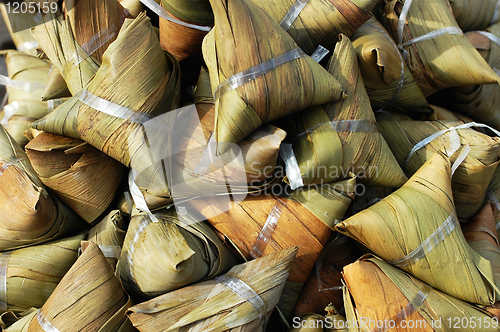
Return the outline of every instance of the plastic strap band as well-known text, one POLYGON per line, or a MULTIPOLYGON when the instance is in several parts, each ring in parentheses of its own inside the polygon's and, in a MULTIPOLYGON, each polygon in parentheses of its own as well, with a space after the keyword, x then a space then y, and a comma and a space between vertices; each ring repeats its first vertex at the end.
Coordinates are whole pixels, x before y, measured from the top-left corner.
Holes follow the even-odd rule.
POLYGON ((128 262, 127 270, 131 278, 135 280, 135 275, 132 269, 132 267, 134 264, 130 254, 134 254, 135 250, 135 246, 136 244, 139 240, 140 236, 151 222, 151 219, 147 218, 144 218, 138 226, 137 230, 135 231, 131 242, 128 251, 131 253, 127 255, 127 264, 128 262))
POLYGON ((98 245, 105 257, 110 258, 114 258, 118 259, 120 257, 121 251, 121 247, 119 246, 99 245, 98 245))
POLYGON ((492 33, 484 31, 475 31, 478 33, 484 36, 485 36, 499 46, 500 46, 500 38, 492 33))
POLYGON ((105 29, 98 32, 93 36, 85 43, 82 46, 83 50, 90 56, 94 53, 116 35, 116 29, 113 24, 105 29))
POLYGON ((407 41, 399 45, 401 49, 403 46, 408 46, 415 43, 431 39, 447 34, 454 34, 463 35, 463 31, 458 27, 446 27, 436 30, 432 31, 422 36, 417 37, 407 41))
POLYGON ((139 225, 137 229, 134 234, 131 242, 129 251, 132 253, 136 252, 135 251, 135 244, 139 241, 140 235, 144 232, 147 227, 151 222, 149 219, 144 219, 139 225))
POLYGON ((257 78, 286 63, 302 57, 307 55, 299 48, 296 48, 281 55, 277 57, 255 66, 249 69, 236 74, 230 77, 216 88, 214 92, 214 98, 215 100, 219 99, 222 94, 226 92, 236 88, 257 78))
POLYGON ((327 122, 315 125, 309 128, 305 131, 299 134, 293 138, 292 143, 311 132, 326 125, 332 127, 335 131, 339 133, 344 132, 377 132, 376 122, 368 120, 342 120, 336 121, 327 122))
POLYGON ((72 66, 74 68, 87 59, 100 48, 110 40, 116 35, 116 29, 113 24, 105 29, 98 32, 93 36, 85 43, 81 47, 86 54, 82 58, 78 51, 66 62, 73 63, 74 59, 78 59, 76 63, 72 66))
POLYGON ((280 23, 280 25, 285 31, 289 29, 293 23, 297 18, 306 5, 308 4, 310 0, 297 0, 292 6, 286 14, 280 23))
POLYGON ((456 170, 465 159, 468 155, 471 150, 471 149, 468 143, 461 152, 453 164, 451 170, 452 175, 454 174, 456 170))
POLYGON ((28 82, 22 81, 14 80, 6 76, 0 74, 0 84, 3 85, 15 88, 24 90, 26 93, 30 93, 36 90, 40 89, 44 89, 46 85, 45 84, 28 82))
POLYGON ((239 296, 251 305, 256 311, 259 315, 260 319, 263 320, 266 315, 267 310, 266 305, 262 299, 250 286, 240 279, 238 278, 227 275, 223 275, 215 278, 214 280, 223 285, 239 296))
POLYGON ((318 283, 318 292, 326 291, 341 290, 345 287, 343 286, 339 286, 328 288, 323 288, 323 284, 321 278, 321 271, 323 267, 323 263, 326 256, 332 249, 345 243, 348 237, 341 233, 337 233, 335 239, 326 245, 321 252, 316 262, 316 275, 318 283))
POLYGON ((294 154, 292 144, 286 143, 282 143, 280 147, 280 154, 282 158, 285 163, 285 168, 286 174, 290 184, 291 189, 294 190, 304 185, 301 175, 300 169, 296 158, 294 154))
POLYGON ((7 277, 8 263, 11 255, 11 251, 7 251, 0 254, 0 312, 3 312, 7 311, 7 277))
POLYGON ((412 3, 412 0, 405 0, 403 6, 402 10, 399 16, 398 23, 397 31, 398 41, 398 45, 401 45, 403 42, 403 32, 406 21, 407 16, 412 3))
MULTIPOLYGON (((500 212, 500 203, 495 194, 491 188, 489 188, 486 193, 487 199, 494 203, 498 211, 500 212)), ((500 226, 500 221, 497 225, 497 230, 500 226)))
POLYGON ((404 79, 405 69, 404 60, 398 47, 392 38, 383 30, 373 25, 369 24, 367 24, 367 25, 380 31, 383 35, 387 37, 396 50, 398 55, 400 59, 401 72, 399 81, 397 85, 397 88, 395 93, 387 103, 386 105, 378 110, 376 111, 380 112, 384 111, 386 106, 387 107, 391 105, 392 105, 397 98, 399 98, 402 88, 404 84, 404 79))
POLYGON ((172 133, 172 129, 164 124, 160 121, 149 121, 153 119, 149 114, 138 112, 126 107, 111 102, 93 94, 84 89, 78 92, 74 97, 78 98, 84 104, 98 111, 106 114, 112 116, 150 127, 159 130, 166 131, 171 134, 172 133))
POLYGON ((158 220, 156 216, 151 212, 142 193, 139 188, 135 182, 135 180, 137 176, 137 171, 133 169, 131 169, 129 175, 129 190, 136 207, 141 210, 147 213, 150 219, 154 222, 158 222, 158 220))
POLYGON ((496 3, 494 14, 490 23, 489 26, 493 25, 493 24, 497 23, 500 17, 500 0, 496 3))
POLYGON ((452 130, 450 133, 450 144, 449 151, 447 151, 448 158, 449 157, 450 157, 459 149, 461 145, 460 143, 460 139, 457 131, 456 130, 452 130))
POLYGON ((37 48, 39 46, 38 42, 34 41, 28 41, 24 43, 23 43, 17 47, 17 50, 21 52, 24 52, 33 49, 37 48))
POLYGON ((458 222, 456 218, 451 214, 435 231, 416 248, 407 255, 401 258, 393 260, 387 262, 391 264, 399 267, 408 265, 412 264, 425 257, 425 255, 429 253, 433 250, 451 234, 458 226, 458 222))
POLYGON ((46 319, 44 315, 41 311, 41 309, 39 309, 37 313, 37 320, 41 328, 46 332, 60 332, 53 324, 46 319))
POLYGON ((315 61, 319 63, 329 52, 330 51, 321 45, 319 45, 311 56, 311 58, 315 61))
POLYGON ((447 27, 430 32, 422 36, 414 38, 410 40, 403 43, 403 32, 407 16, 413 0, 405 0, 402 10, 399 17, 397 30, 398 40, 398 46, 403 52, 406 57, 407 55, 406 50, 403 50, 403 47, 419 42, 437 37, 446 34, 463 34, 462 30, 457 27, 447 27))
POLYGON ((13 115, 17 113, 20 107, 19 103, 16 101, 13 102, 4 106, 3 108, 4 116, 0 122, 1 126, 2 124, 5 128, 8 124, 8 122, 13 115))
POLYGON ((14 164, 19 162, 23 160, 24 159, 16 158, 11 161, 5 162, 0 168, 0 176, 10 167, 14 165, 14 164))
POLYGON ((86 90, 82 90, 75 95, 81 102, 90 107, 103 113, 119 118, 137 123, 143 124, 151 119, 149 115, 141 113, 136 112, 129 108, 122 106, 101 98, 91 93, 86 90))
POLYGON ((257 238, 252 250, 249 254, 254 258, 263 257, 263 251, 267 245, 273 234, 276 228, 282 212, 284 207, 286 206, 286 201, 285 203, 278 198, 267 219, 257 238))
POLYGON ((47 104, 48 112, 51 112, 56 108, 64 103, 63 99, 62 98, 60 99, 52 99, 47 101, 47 104))
MULTIPOLYGON (((409 317, 421 306, 428 296, 430 294, 419 291, 411 301, 392 319, 389 321, 400 322, 405 320, 409 317)), ((392 328, 388 326, 385 326, 381 328, 376 327, 372 332, 385 332, 391 330, 392 328)))
POLYGON ((418 143, 413 147, 405 161, 405 168, 412 157, 417 151, 437 138, 450 131, 461 129, 465 129, 473 127, 480 127, 487 128, 491 130, 498 136, 500 136, 500 132, 493 128, 487 125, 480 123, 473 122, 469 122, 455 127, 451 127, 447 129, 439 131, 426 138, 418 143))
POLYGON ((340 120, 338 121, 332 121, 331 123, 334 129, 338 132, 377 132, 376 122, 368 120, 340 120))
POLYGON ((133 208, 133 205, 134 203, 131 195, 129 191, 125 191, 124 194, 124 195, 126 202, 127 208, 130 215, 133 208))
POLYGON ((171 22, 173 22, 186 27, 202 31, 209 31, 212 29, 211 27, 195 25, 196 24, 190 24, 177 19, 173 17, 161 6, 153 0, 140 0, 141 2, 142 3, 154 12, 159 16, 171 22))

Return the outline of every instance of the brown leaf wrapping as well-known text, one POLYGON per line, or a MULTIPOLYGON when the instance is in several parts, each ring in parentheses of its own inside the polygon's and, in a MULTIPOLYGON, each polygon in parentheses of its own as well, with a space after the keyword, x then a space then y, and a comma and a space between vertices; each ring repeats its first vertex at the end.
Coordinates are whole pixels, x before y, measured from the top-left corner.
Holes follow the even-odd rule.
POLYGON ((265 328, 262 320, 266 320, 277 303, 298 247, 292 247, 243 264, 234 266, 226 275, 240 280, 253 290, 251 297, 242 297, 221 283, 221 279, 213 279, 192 286, 186 287, 132 307, 128 313, 130 320, 141 332, 178 331, 190 332, 207 330, 241 332, 263 332, 265 328), (257 304, 263 302, 264 308, 257 304), (257 295, 261 299, 257 303, 257 295), (251 298, 256 301, 246 301, 251 298), (264 315, 259 318, 259 312, 264 315), (263 308, 262 312, 256 309, 263 308))
MULTIPOLYGON (((216 116, 215 132, 218 152, 223 153, 229 149, 231 143, 235 144, 239 142, 264 123, 271 121, 306 108, 341 99, 343 95, 342 88, 339 83, 309 56, 296 58, 268 71, 263 75, 236 88, 232 89, 227 85, 219 91, 221 95, 216 101, 216 116)), ((215 26, 205 38, 203 44, 203 54, 208 67, 213 91, 231 76, 266 62, 293 50, 297 50, 297 45, 289 35, 267 14, 259 7, 247 0, 228 1, 224 0, 211 0, 215 18, 215 26)))
POLYGON ((45 332, 39 322, 40 313, 44 316, 44 320, 49 322, 61 332, 67 332, 79 330, 97 331, 110 322, 117 328, 122 325, 126 318, 125 311, 130 305, 128 297, 121 287, 106 259, 96 244, 91 244, 83 253, 61 281, 45 304, 41 308, 36 317, 32 319, 28 329, 29 332, 45 332))
POLYGON ((110 204, 126 170, 125 166, 83 141, 48 133, 42 133, 32 140, 26 147, 26 152, 35 170, 44 184, 53 191, 55 195, 89 223, 94 222, 105 210, 110 204))
POLYGON ((66 206, 48 193, 33 169, 24 151, 2 127, 0 131, 0 169, 2 170, 0 178, 0 202, 2 207, 0 211, 0 251, 22 247, 31 244, 40 243, 77 233, 84 228, 81 220, 66 206))

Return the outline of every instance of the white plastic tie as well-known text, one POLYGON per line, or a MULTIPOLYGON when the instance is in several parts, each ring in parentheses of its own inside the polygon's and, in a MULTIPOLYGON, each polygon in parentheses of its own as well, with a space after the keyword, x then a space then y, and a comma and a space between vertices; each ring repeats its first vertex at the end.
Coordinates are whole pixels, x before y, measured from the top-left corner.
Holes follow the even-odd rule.
POLYGON ((37 83, 29 82, 14 80, 6 76, 0 74, 0 84, 2 85, 24 90, 26 93, 30 93, 39 89, 44 89, 46 85, 41 83, 37 83))
POLYGON ((132 256, 135 252, 135 246, 139 240, 141 235, 145 230, 150 223, 151 223, 151 219, 149 218, 144 218, 140 223, 135 231, 131 241, 130 244, 127 255, 126 254, 127 260, 127 271, 130 277, 135 281, 135 274, 132 267, 134 266, 134 262, 132 258, 132 256))
POLYGON ((108 115, 138 123, 143 124, 151 119, 148 114, 143 114, 136 112, 131 109, 114 103, 99 97, 91 93, 86 90, 82 90, 75 95, 82 103, 83 103, 92 108, 108 115))
POLYGON ((331 123, 333 128, 338 132, 377 132, 376 122, 368 120, 340 120, 338 121, 332 121, 331 123))
POLYGON ((299 166, 293 150, 292 144, 286 143, 282 143, 280 147, 280 154, 282 158, 285 163, 285 170, 291 189, 294 190, 304 185, 299 166))
POLYGON ((0 254, 0 313, 7 311, 7 273, 9 260, 12 252, 11 251, 7 251, 0 254))
POLYGON ((149 114, 138 112, 130 108, 119 105, 95 95, 84 89, 78 92, 74 97, 78 98, 82 103, 102 113, 115 117, 126 120, 155 129, 172 133, 172 129, 160 121, 150 121, 154 119, 149 114))
POLYGON ((486 37, 492 41, 499 46, 500 46, 500 38, 492 33, 484 31, 475 31, 478 33, 486 37))
POLYGON ((468 143, 460 153, 455 161, 452 166, 451 171, 452 175, 453 175, 462 162, 463 162, 468 155, 471 150, 471 149, 468 143))
POLYGON ((33 49, 37 48, 39 46, 38 42, 34 41, 28 41, 19 45, 17 48, 18 51, 23 52, 33 49))
POLYGON ((494 14, 491 21, 489 25, 490 26, 498 22, 500 17, 500 0, 496 3, 494 14))
POLYGON ((432 31, 422 36, 417 37, 409 40, 399 45, 400 47, 401 48, 415 43, 420 42, 431 39, 433 39, 440 36, 448 34, 453 35, 463 35, 463 31, 458 27, 447 27, 432 31))
POLYGON ((55 327, 51 322, 47 320, 41 310, 42 309, 39 309, 36 316, 37 317, 37 321, 42 329, 46 332, 60 332, 60 330, 55 327))
POLYGON ((493 128, 487 125, 480 123, 473 122, 469 122, 464 124, 453 127, 448 128, 437 132, 424 139, 418 143, 413 147, 405 161, 405 168, 410 160, 417 151, 425 146, 430 143, 437 138, 448 132, 453 131, 460 129, 465 129, 473 127, 480 127, 487 128, 494 132, 498 136, 500 136, 500 132, 493 128))
POLYGON ((406 23, 406 19, 410 8, 412 3, 412 0, 405 0, 403 6, 402 10, 399 16, 398 23, 397 31, 398 41, 398 45, 401 45, 403 42, 403 35, 404 27, 406 23))
POLYGON ((131 195, 129 191, 125 191, 124 193, 125 201, 126 199, 126 204, 128 211, 129 215, 132 212, 133 206, 134 203, 131 195))
POLYGON ((450 146, 447 152, 448 157, 450 157, 459 149, 461 145, 460 143, 460 139, 457 131, 456 130, 452 130, 451 132, 450 130, 450 138, 449 136, 450 142, 450 146))
POLYGON ((308 4, 310 0, 297 0, 292 6, 286 14, 280 23, 280 25, 285 31, 289 29, 293 23, 297 18, 306 5, 308 4))
POLYGON ((331 127, 333 129, 338 133, 347 132, 376 132, 377 130, 376 122, 368 120, 341 120, 335 121, 327 122, 315 125, 309 128, 303 132, 297 135, 293 138, 292 143, 306 135, 307 135, 322 127, 327 126, 331 127))
POLYGON ((206 31, 207 32, 211 30, 212 28, 207 26, 203 26, 192 24, 185 22, 184 22, 173 17, 161 6, 153 0, 140 0, 141 2, 142 3, 159 16, 171 22, 173 22, 186 27, 202 31, 206 31))
POLYGON ((251 305, 256 311, 259 315, 259 319, 263 320, 266 316, 267 309, 265 303, 261 297, 250 286, 240 279, 238 278, 227 275, 223 275, 215 278, 214 280, 218 283, 223 285, 236 294, 251 305))
POLYGON ((129 190, 136 207, 141 210, 147 213, 152 222, 158 222, 158 220, 156 216, 151 212, 142 193, 139 188, 135 182, 135 180, 137 176, 137 171, 133 169, 131 169, 129 175, 129 190))
POLYGON ((11 118, 14 115, 19 111, 20 107, 19 103, 16 101, 12 102, 12 103, 5 105, 3 109, 4 115, 0 122, 1 126, 2 124, 5 128, 8 124, 8 122, 11 118))
POLYGON ((85 53, 83 57, 79 54, 79 50, 77 47, 77 52, 66 62, 73 63, 74 59, 77 59, 76 63, 73 64, 73 68, 77 66, 84 61, 90 57, 100 48, 115 36, 117 32, 115 27, 116 26, 112 25, 98 32, 87 41, 81 47, 85 53))
POLYGON ((324 47, 321 45, 319 45, 316 49, 311 56, 312 59, 318 63, 329 53, 329 50, 324 47))
POLYGON ((452 214, 426 239, 416 248, 407 255, 401 258, 394 260, 388 261, 388 263, 400 267, 409 265, 414 263, 423 258, 432 251, 452 233, 456 229, 458 225, 458 221, 452 214))
POLYGON ((98 245, 105 257, 110 258, 114 258, 118 259, 120 257, 121 251, 121 247, 119 246, 102 245, 98 245))
POLYGON ((63 99, 61 98, 59 99, 52 99, 47 101, 47 106, 48 112, 52 112, 56 108, 64 103, 63 99))
POLYGON ((111 40, 116 34, 116 30, 115 25, 111 24, 112 25, 98 32, 93 36, 85 43, 81 46, 86 53, 90 56, 94 53, 105 44, 111 40))
POLYGON ((405 0, 402 10, 399 17, 397 30, 398 42, 398 46, 402 51, 405 57, 409 56, 408 55, 407 51, 403 49, 403 47, 419 42, 435 38, 447 34, 459 34, 463 35, 462 30, 458 27, 447 27, 440 29, 432 31, 422 36, 416 37, 407 41, 403 43, 403 35, 404 27, 406 23, 406 19, 412 3, 412 0, 405 0))
POLYGON ((253 247, 249 255, 255 258, 262 257, 265 248, 269 242, 276 228, 282 212, 284 207, 286 206, 286 202, 282 201, 278 198, 270 213, 267 218, 265 223, 259 234, 253 247))
POLYGON ((296 48, 281 55, 277 57, 264 62, 249 69, 236 74, 230 77, 216 88, 214 92, 214 98, 215 100, 219 99, 222 94, 229 91, 234 89, 257 78, 286 63, 305 56, 307 55, 299 48, 296 48))

